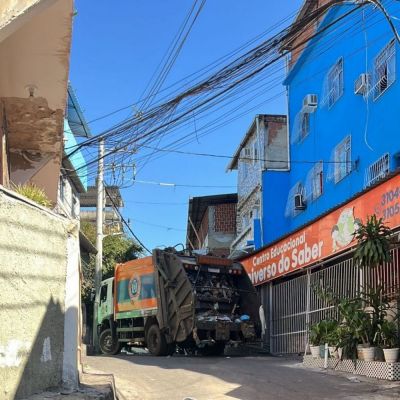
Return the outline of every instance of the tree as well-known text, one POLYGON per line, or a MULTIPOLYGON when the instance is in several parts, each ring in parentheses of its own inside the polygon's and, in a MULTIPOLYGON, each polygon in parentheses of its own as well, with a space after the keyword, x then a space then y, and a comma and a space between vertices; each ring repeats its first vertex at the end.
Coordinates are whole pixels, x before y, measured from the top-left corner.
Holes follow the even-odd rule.
MULTIPOLYGON (((124 233, 120 235, 112 235, 106 236, 103 240, 103 261, 102 270, 103 280, 113 276, 116 263, 122 263, 139 257, 142 252, 142 248, 132 239, 127 236, 124 233)), ((94 288, 95 255, 91 255, 88 263, 83 263, 82 267, 83 277, 81 292, 83 301, 86 303, 91 302, 90 297, 93 286, 94 288)), ((95 245, 96 237, 96 230, 94 225, 89 222, 81 222, 81 229, 90 241, 95 245)))
POLYGON ((125 235, 109 235, 104 238, 103 243, 103 266, 102 271, 104 280, 114 275, 114 268, 117 263, 121 263, 138 258, 142 251, 142 248, 133 240, 125 235))

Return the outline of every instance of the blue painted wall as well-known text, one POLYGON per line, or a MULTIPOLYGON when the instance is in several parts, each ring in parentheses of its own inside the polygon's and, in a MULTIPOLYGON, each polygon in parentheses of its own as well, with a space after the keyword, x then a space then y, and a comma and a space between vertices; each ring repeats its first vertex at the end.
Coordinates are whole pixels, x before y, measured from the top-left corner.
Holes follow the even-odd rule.
MULTIPOLYGON (((310 42, 298 61, 288 75, 286 81, 289 97, 289 123, 290 137, 293 138, 296 116, 302 108, 303 98, 308 94, 318 94, 318 108, 310 117, 310 133, 302 142, 290 144, 291 169, 289 173, 265 171, 263 178, 263 245, 267 244, 287 233, 316 218, 331 208, 345 201, 364 188, 364 177, 366 168, 386 152, 390 153, 390 166, 392 170, 398 167, 398 160, 394 155, 400 151, 400 46, 396 41, 396 80, 376 101, 371 95, 366 101, 363 96, 354 94, 354 83, 361 73, 368 72, 372 75, 375 58, 394 36, 387 22, 380 11, 369 6, 352 14, 310 42), (299 162, 324 160, 323 173, 323 194, 314 201, 309 201, 306 209, 293 217, 285 217, 285 210, 289 189, 299 182, 305 183, 312 164, 299 162), (358 160, 351 173, 338 183, 328 179, 334 167, 331 163, 334 147, 348 135, 351 135, 351 151, 352 161, 358 160), (331 108, 320 106, 323 95, 323 83, 328 72, 339 58, 343 58, 344 88, 343 94, 331 108)), ((319 26, 319 30, 350 10, 355 5, 340 5, 331 9, 319 26)), ((391 0, 383 2, 391 15, 400 15, 400 3, 391 0)), ((400 21, 394 20, 396 27, 400 28, 400 21)))
POLYGON ((69 158, 72 164, 77 171, 77 174, 85 190, 87 190, 88 177, 87 176, 87 166, 85 158, 80 150, 72 154, 71 153, 75 150, 77 145, 77 141, 68 123, 68 119, 64 119, 64 136, 66 140, 65 143, 65 153, 69 158))

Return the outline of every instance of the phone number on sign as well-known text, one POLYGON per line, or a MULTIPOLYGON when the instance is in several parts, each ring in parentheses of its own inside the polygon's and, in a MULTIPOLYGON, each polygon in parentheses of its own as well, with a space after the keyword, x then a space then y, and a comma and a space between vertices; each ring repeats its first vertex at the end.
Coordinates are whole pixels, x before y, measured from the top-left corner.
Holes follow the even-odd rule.
POLYGON ((385 220, 396 215, 400 213, 400 202, 392 203, 396 200, 399 199, 400 195, 400 188, 398 187, 395 189, 387 192, 382 195, 381 202, 381 206, 385 206, 387 207, 382 210, 383 214, 383 219, 385 220))

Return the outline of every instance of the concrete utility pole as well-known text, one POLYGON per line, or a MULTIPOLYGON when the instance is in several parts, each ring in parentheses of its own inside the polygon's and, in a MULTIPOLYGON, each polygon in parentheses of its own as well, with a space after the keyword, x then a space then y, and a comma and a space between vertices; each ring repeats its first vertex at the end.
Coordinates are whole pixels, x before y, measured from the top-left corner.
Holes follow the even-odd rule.
POLYGON ((93 343, 96 353, 99 349, 97 329, 97 310, 99 303, 99 292, 102 279, 102 269, 103 247, 103 220, 104 198, 104 156, 105 150, 104 139, 99 140, 99 152, 98 173, 96 181, 97 194, 96 217, 96 248, 97 250, 95 268, 95 288, 96 294, 93 313, 93 343))

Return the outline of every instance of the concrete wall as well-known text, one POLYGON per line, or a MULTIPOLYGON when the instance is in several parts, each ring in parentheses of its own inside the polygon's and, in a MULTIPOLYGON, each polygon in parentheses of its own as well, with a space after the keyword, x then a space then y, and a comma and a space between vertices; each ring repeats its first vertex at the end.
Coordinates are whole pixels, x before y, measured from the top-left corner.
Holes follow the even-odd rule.
MULTIPOLYGON (((62 379, 64 342, 71 348, 71 338, 75 333, 67 331, 67 339, 64 334, 65 314, 69 314, 68 321, 74 312, 77 297, 71 301, 73 292, 69 291, 68 310, 65 309, 67 262, 68 254, 73 246, 67 244, 72 231, 67 220, 24 201, 0 188, 0 322, 0 399, 11 399, 24 397, 36 391, 60 384, 62 379)), ((65 371, 65 376, 74 380, 73 365, 76 361, 66 360, 69 369, 65 371)), ((69 267, 69 284, 77 281, 71 268, 79 268, 76 263, 74 267, 69 267)))

